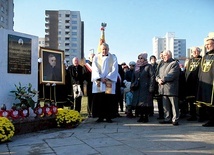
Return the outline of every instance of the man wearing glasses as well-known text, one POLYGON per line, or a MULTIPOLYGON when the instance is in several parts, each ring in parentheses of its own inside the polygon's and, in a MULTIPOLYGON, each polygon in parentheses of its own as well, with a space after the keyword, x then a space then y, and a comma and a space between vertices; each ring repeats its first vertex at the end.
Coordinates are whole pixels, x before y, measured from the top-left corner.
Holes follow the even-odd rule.
POLYGON ((48 65, 46 66, 44 66, 44 80, 49 81, 60 81, 62 80, 61 71, 59 67, 58 65, 57 67, 57 60, 55 55, 51 54, 49 54, 48 57, 48 65))

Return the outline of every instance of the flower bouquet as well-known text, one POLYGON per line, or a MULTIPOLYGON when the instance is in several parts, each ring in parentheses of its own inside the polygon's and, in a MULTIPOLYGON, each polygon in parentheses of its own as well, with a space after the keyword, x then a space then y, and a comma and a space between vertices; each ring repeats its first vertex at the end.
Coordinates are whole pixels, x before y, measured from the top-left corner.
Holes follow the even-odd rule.
POLYGON ((11 121, 7 118, 5 117, 0 117, 0 143, 3 142, 4 142, 11 139, 13 137, 15 130, 15 128, 11 121))
POLYGON ((73 128, 75 127, 82 122, 82 118, 79 112, 74 110, 64 109, 60 108, 59 107, 58 112, 56 115, 56 119, 57 125, 58 127, 73 128))

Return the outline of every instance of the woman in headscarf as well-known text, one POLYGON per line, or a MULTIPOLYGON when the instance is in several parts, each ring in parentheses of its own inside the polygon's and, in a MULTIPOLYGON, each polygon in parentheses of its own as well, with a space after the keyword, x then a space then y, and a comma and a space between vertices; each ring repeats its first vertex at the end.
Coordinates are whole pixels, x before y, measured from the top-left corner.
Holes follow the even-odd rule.
POLYGON ((133 74, 132 81, 130 82, 134 83, 137 79, 138 80, 139 86, 137 89, 133 90, 133 96, 132 105, 135 106, 138 111, 140 115, 138 122, 142 122, 144 123, 148 122, 149 107, 152 106, 152 93, 154 92, 155 76, 154 70, 151 64, 148 63, 147 58, 147 53, 142 53, 138 55, 138 59, 136 63, 134 75, 133 74))

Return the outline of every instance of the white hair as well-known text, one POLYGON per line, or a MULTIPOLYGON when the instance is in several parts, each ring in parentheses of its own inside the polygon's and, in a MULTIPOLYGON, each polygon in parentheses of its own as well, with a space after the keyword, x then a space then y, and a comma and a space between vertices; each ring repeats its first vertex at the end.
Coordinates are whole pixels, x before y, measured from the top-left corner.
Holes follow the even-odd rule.
POLYGON ((105 46, 108 50, 109 49, 109 45, 106 43, 102 43, 101 46, 105 46))
POLYGON ((165 50, 164 49, 163 54, 166 54, 170 56, 171 58, 172 56, 172 52, 169 50, 165 50))

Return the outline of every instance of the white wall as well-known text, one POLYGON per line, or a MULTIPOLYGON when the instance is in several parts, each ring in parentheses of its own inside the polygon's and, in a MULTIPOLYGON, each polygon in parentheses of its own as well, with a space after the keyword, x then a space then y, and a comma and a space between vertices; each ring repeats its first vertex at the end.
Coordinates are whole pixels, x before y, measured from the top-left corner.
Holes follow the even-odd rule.
MULTIPOLYGON (((23 86, 27 86, 29 82, 30 83, 32 84, 32 88, 34 88, 38 91, 38 37, 13 31, 12 30, 0 29, 0 107, 2 104, 6 104, 7 108, 7 109, 11 109, 12 104, 15 103, 19 103, 19 100, 15 100, 15 95, 12 93, 10 93, 11 90, 15 90, 15 88, 14 84, 18 84, 20 81, 23 86), (29 38, 31 38, 32 42, 31 43, 31 74, 19 74, 9 73, 7 72, 8 66, 8 34, 24 37, 29 38)), ((37 101, 37 97, 34 97, 34 101, 37 101)))

